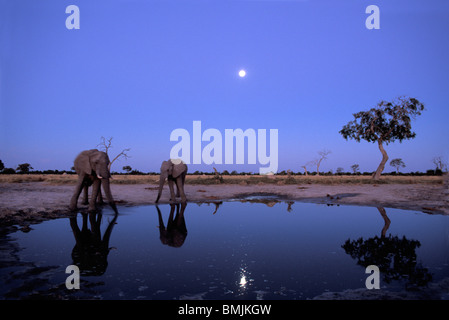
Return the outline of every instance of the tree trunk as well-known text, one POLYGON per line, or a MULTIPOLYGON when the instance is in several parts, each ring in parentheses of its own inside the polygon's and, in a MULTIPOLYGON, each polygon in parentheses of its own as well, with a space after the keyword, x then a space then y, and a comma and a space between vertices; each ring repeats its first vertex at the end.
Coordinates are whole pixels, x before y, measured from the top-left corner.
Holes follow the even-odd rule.
POLYGON ((383 144, 382 140, 378 140, 379 151, 380 150, 382 154, 382 160, 377 169, 373 177, 374 180, 378 180, 380 177, 382 172, 383 172, 385 165, 388 160, 388 156, 384 148, 383 149, 383 144))
POLYGON ((321 158, 319 161, 318 159, 317 166, 317 176, 319 176, 319 170, 320 164, 322 160, 321 158))
POLYGON ((378 211, 379 211, 383 218, 385 223, 383 228, 381 232, 381 237, 384 238, 389 227, 391 222, 386 213, 386 211, 384 207, 377 207, 378 211))
POLYGON ((304 167, 305 175, 308 176, 308 174, 307 170, 305 166, 302 166, 303 169, 304 167))

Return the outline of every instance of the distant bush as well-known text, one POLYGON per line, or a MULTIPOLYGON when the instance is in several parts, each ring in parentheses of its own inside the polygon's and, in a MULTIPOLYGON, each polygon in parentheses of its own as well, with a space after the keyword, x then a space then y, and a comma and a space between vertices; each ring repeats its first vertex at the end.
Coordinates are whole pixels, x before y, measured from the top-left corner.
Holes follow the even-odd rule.
POLYGON ((146 175, 146 173, 144 173, 138 170, 134 169, 128 173, 131 175, 146 175))
POLYGON ((16 173, 14 169, 12 168, 4 168, 1 173, 2 174, 14 174, 16 173))

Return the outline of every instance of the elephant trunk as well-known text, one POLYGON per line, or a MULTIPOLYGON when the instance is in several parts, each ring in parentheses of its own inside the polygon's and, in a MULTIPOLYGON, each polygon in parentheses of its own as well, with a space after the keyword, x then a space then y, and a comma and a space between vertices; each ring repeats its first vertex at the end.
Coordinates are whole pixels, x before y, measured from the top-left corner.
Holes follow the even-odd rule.
POLYGON ((98 165, 95 169, 96 174, 98 179, 107 179, 111 178, 111 175, 109 171, 105 165, 98 165))
POLYGON ((102 183, 104 192, 108 200, 108 201, 115 213, 118 213, 110 188, 110 184, 109 179, 105 178, 104 177, 101 181, 102 183))
POLYGON ((165 183, 165 176, 161 174, 160 177, 159 187, 158 192, 157 198, 156 200, 156 204, 159 201, 162 191, 164 183, 165 183))

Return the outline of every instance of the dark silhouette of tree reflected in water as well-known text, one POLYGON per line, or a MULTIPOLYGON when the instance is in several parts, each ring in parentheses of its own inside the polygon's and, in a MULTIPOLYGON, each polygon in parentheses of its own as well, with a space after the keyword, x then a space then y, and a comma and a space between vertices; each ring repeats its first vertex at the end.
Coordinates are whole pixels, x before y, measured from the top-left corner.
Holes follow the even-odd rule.
POLYGON ((409 240, 404 236, 401 238, 392 235, 386 236, 386 232, 389 227, 391 222, 386 213, 384 207, 377 207, 385 222, 381 235, 366 239, 361 238, 354 240, 348 239, 342 246, 346 253, 350 255, 352 258, 357 260, 357 264, 366 268, 369 264, 378 266, 383 279, 387 284, 394 280, 401 280, 405 281, 406 290, 427 285, 432 279, 432 274, 417 261, 416 249, 421 246, 420 242, 416 240, 409 240))
POLYGON ((158 213, 159 225, 160 239, 162 243, 169 246, 178 248, 183 245, 187 236, 187 230, 184 216, 184 212, 187 205, 185 202, 181 204, 170 204, 170 212, 166 228, 162 216, 161 211, 156 204, 156 208, 158 213), (176 216, 173 215, 176 209, 176 216))
POLYGON ((109 223, 103 237, 101 234, 101 228, 102 213, 81 213, 82 217, 82 225, 80 230, 77 221, 77 216, 70 218, 70 225, 74 235, 76 243, 72 251, 72 257, 73 263, 79 267, 81 275, 90 276, 98 276, 104 274, 108 265, 107 258, 110 250, 109 246, 109 242, 112 231, 118 217, 118 213, 115 213, 114 217, 109 223), (90 227, 89 229, 88 222, 90 222, 90 227))

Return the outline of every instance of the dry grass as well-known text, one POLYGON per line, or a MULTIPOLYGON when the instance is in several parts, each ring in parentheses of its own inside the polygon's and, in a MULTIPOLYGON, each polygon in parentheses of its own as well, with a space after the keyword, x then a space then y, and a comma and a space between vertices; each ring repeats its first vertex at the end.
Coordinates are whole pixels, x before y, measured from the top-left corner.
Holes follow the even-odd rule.
MULTIPOLYGON (((262 184, 277 184, 281 185, 288 184, 323 184, 327 185, 350 184, 429 184, 436 185, 443 184, 443 177, 439 176, 383 176, 377 181, 373 181, 370 176, 294 176, 290 177, 286 176, 263 176, 227 175, 223 177, 223 183, 228 184, 239 184, 243 185, 262 184)), ((58 175, 50 174, 46 175, 40 174, 17 174, 13 175, 0 175, 0 183, 14 183, 37 182, 43 182, 54 185, 75 184, 77 180, 77 175, 58 175)), ((159 175, 114 175, 110 183, 119 184, 157 184, 159 180, 159 175)), ((188 175, 186 178, 186 184, 220 184, 220 181, 212 175, 188 175)))

